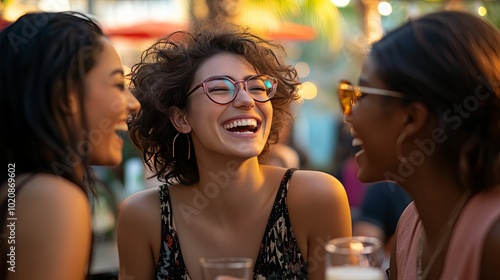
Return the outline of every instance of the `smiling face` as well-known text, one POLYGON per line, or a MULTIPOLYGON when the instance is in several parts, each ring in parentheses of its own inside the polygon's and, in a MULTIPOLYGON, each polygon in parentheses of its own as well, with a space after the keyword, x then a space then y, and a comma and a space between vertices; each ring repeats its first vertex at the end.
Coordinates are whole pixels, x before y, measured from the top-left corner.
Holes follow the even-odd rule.
POLYGON ((84 103, 89 131, 86 132, 91 144, 91 164, 98 165, 118 165, 122 160, 123 139, 116 133, 119 131, 128 131, 127 122, 128 115, 138 111, 141 106, 125 85, 124 78, 123 67, 120 58, 112 44, 107 40, 103 38, 103 49, 96 59, 97 63, 90 71, 87 76, 87 90, 84 103))
MULTIPOLYGON (((188 111, 186 115, 186 121, 191 129, 191 135, 196 151, 197 157, 211 153, 248 158, 258 156, 264 148, 269 135, 273 113, 273 109, 270 101, 262 103, 255 101, 243 87, 243 83, 239 83, 239 91, 235 99, 231 103, 222 105, 212 102, 201 87, 194 91, 188 98, 188 111)), ((244 80, 249 77, 258 74, 251 64, 241 56, 228 53, 222 53, 210 57, 202 63, 195 74, 192 88, 212 76, 226 76, 235 81, 244 80)))
MULTIPOLYGON (((345 121, 349 124, 351 133, 353 137, 353 146, 360 146, 361 150, 355 155, 356 161, 358 165, 358 177, 361 182, 372 182, 386 179, 383 174, 387 171, 396 172, 399 162, 397 158, 396 143, 397 139, 400 135, 406 119, 402 106, 397 104, 399 99, 369 94, 365 94, 359 99, 356 105, 349 114, 345 117, 345 121)), ((364 62, 359 84, 360 86, 371 87, 381 89, 387 89, 387 86, 378 78, 377 73, 376 64, 369 56, 364 62)))

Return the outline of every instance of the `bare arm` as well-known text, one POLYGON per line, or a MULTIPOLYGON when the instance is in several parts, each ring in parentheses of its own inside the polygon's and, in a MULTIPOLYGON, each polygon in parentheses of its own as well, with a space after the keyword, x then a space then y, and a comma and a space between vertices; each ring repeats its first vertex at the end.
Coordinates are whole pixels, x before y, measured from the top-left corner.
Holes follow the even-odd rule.
MULTIPOLYGON (((119 256, 119 267, 120 265, 119 279, 125 280, 130 279, 153 279, 155 272, 155 264, 154 255, 152 250, 159 250, 159 243, 157 248, 152 248, 151 245, 150 235, 152 231, 160 235, 160 232, 155 232, 151 226, 152 218, 157 216, 152 213, 148 213, 148 209, 151 209, 151 204, 148 200, 147 193, 151 194, 151 190, 147 190, 133 195, 125 200, 121 205, 117 228, 117 240, 119 256)), ((159 215, 155 222, 159 225, 161 222, 159 215)), ((156 205, 158 213, 160 211, 159 200, 156 205)))
POLYGON ((352 232, 350 210, 345 190, 339 181, 330 175, 325 173, 312 171, 297 171, 292 178, 289 194, 289 210, 293 225, 295 224, 294 228, 301 250, 308 261, 309 279, 313 280, 318 279, 324 279, 325 275, 325 246, 328 241, 334 238, 340 237, 351 236, 352 232), (304 240, 307 245, 302 245, 304 240))
POLYGON ((480 279, 483 280, 496 279, 500 279, 500 267, 498 259, 498 254, 500 251, 500 220, 498 220, 493 226, 490 231, 486 238, 483 246, 483 250, 481 264, 481 274, 480 279))
POLYGON ((8 280, 27 279, 49 280, 58 279, 85 279, 88 266, 91 242, 91 227, 89 203, 85 193, 72 183, 62 178, 45 174, 40 174, 30 180, 16 198, 16 203, 15 242, 8 246, 14 246, 15 255, 15 272, 8 271, 7 276, 8 280))

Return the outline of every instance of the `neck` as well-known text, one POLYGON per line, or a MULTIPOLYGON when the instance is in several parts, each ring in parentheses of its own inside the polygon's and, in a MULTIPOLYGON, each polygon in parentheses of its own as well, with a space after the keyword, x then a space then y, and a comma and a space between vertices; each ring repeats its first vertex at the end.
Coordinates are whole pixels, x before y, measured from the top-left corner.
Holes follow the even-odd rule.
POLYGON ((417 265, 418 279, 423 280, 427 278, 427 275, 431 272, 434 265, 443 252, 447 250, 455 224, 460 214, 470 197, 470 191, 465 191, 461 196, 450 213, 446 221, 434 237, 433 243, 431 240, 426 238, 426 233, 425 226, 422 230, 417 257, 417 265), (426 252, 432 252, 429 257, 425 258, 428 260, 424 267, 424 247, 426 252))
POLYGON ((233 160, 205 163, 207 164, 198 164, 199 168, 200 180, 196 187, 200 191, 208 196, 212 202, 211 206, 216 207, 217 211, 222 211, 227 212, 236 209, 243 209, 241 203, 248 203, 253 200, 247 199, 257 196, 266 183, 264 171, 255 157, 255 159, 240 162, 233 160))
POLYGON ((441 229, 446 222, 457 203, 464 192, 459 183, 456 175, 450 170, 430 164, 424 164, 415 170, 414 174, 401 184, 413 198, 421 220, 425 229, 427 239, 431 242, 437 238, 441 229))

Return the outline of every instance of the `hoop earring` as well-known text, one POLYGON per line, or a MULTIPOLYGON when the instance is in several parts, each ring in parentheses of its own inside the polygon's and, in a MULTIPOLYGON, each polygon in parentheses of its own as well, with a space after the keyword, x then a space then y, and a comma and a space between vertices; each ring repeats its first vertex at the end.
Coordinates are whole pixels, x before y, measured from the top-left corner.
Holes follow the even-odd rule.
POLYGON ((406 133, 404 132, 400 134, 401 135, 397 138, 396 145, 396 152, 398 160, 403 163, 407 163, 408 161, 408 157, 403 157, 402 154, 402 144, 406 137, 406 133))
MULTIPOLYGON (((172 147, 172 157, 175 158, 175 143, 177 138, 181 133, 178 132, 174 138, 173 140, 172 147)), ((187 158, 189 161, 190 157, 190 146, 191 146, 189 134, 184 134, 182 135, 186 135, 188 144, 188 154, 187 158)))

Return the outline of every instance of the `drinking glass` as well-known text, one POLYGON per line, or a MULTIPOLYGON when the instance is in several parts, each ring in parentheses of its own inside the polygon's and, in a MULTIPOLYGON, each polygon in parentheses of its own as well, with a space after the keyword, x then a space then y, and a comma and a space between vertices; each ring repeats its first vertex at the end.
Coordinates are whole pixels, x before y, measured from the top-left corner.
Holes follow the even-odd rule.
POLYGON ((253 276, 253 263, 251 258, 237 257, 232 257, 228 258, 200 258, 200 263, 202 271, 203 280, 251 280, 253 276))
POLYGON ((382 243, 379 239, 373 237, 361 236, 352 236, 354 237, 337 238, 329 241, 325 247, 326 251, 325 276, 326 280, 384 280, 385 278, 383 271, 380 267, 384 258, 384 253, 382 243))

